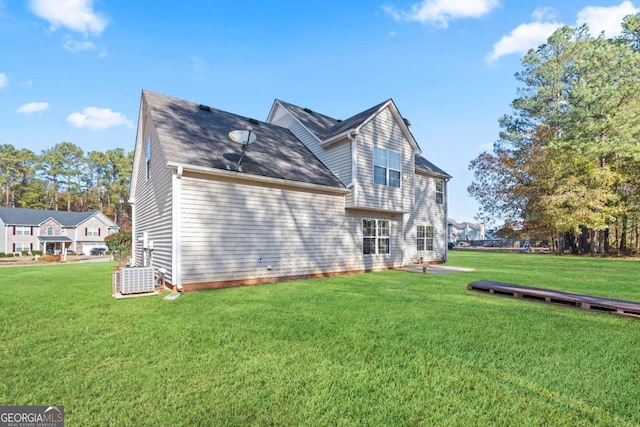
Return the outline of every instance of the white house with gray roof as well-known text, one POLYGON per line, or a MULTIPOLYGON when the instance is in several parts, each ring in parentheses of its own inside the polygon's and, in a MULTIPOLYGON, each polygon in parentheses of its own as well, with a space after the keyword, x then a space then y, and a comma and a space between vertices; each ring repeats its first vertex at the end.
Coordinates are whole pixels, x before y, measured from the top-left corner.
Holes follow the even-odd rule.
POLYGON ((7 207, 0 207, 0 252, 7 253, 16 253, 38 251, 60 254, 70 250, 88 255, 93 247, 105 247, 104 237, 118 231, 118 226, 111 220, 98 210, 92 210, 84 212, 74 212, 7 207))
POLYGON ((178 290, 191 290, 394 268, 412 263, 447 260, 447 183, 451 176, 421 156, 421 150, 391 98, 345 120, 340 120, 279 100, 275 101, 265 122, 222 111, 211 107, 144 90, 141 99, 130 198, 132 207, 133 257, 136 265, 153 265, 166 282, 178 290), (230 132, 248 130, 257 138, 246 146, 233 141, 230 132))

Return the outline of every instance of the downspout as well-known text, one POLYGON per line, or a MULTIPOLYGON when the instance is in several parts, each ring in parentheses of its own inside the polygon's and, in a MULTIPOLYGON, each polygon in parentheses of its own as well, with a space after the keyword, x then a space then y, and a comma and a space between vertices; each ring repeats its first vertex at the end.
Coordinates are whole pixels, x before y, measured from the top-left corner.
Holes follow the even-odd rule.
POLYGON ((348 133, 348 138, 350 142, 351 146, 351 181, 347 188, 352 188, 352 201, 351 205, 355 207, 358 203, 358 195, 357 172, 357 165, 358 161, 357 150, 357 137, 359 134, 359 129, 354 129, 353 131, 348 133))
POLYGON ((445 247, 445 251, 444 262, 448 262, 449 243, 448 238, 448 180, 444 180, 444 198, 445 202, 444 207, 445 205, 444 214, 444 232, 445 240, 444 238, 445 247))
POLYGON ((181 179, 183 175, 183 167, 179 165, 172 179, 172 246, 171 251, 172 283, 175 285, 178 292, 182 292, 181 261, 181 217, 180 213, 181 191, 181 179))

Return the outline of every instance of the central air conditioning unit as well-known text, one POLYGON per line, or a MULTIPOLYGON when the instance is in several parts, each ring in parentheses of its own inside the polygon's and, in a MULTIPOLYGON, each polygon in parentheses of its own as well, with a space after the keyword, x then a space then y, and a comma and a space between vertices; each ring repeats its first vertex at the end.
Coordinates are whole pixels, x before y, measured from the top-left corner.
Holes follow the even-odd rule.
POLYGON ((123 295, 143 293, 150 293, 155 291, 154 270, 154 266, 148 266, 146 267, 125 267, 121 268, 119 277, 120 293, 123 295))

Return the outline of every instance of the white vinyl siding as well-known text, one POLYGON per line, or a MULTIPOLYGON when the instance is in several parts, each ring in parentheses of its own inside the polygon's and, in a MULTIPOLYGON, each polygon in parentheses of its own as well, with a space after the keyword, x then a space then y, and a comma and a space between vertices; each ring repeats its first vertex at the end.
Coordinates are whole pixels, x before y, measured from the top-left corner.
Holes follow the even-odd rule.
MULTIPOLYGON (((186 174, 182 179, 180 211, 182 222, 182 269, 183 285, 212 282, 368 270, 401 266, 401 251, 392 249, 401 245, 400 236, 391 236, 391 255, 384 257, 362 257, 362 214, 345 213, 343 195, 250 183, 243 183, 225 179, 186 174)), ((394 220, 390 220, 390 229, 400 228, 394 220)))
POLYGON ((171 262, 172 248, 172 208, 171 183, 172 171, 167 168, 157 135, 152 126, 153 122, 146 108, 141 109, 147 116, 145 121, 146 125, 142 132, 139 150, 136 157, 137 164, 133 169, 137 171, 135 192, 133 196, 135 201, 135 234, 133 238, 135 249, 135 265, 143 266, 143 251, 142 244, 139 240, 143 232, 147 232, 149 240, 155 242, 152 255, 154 267, 166 269, 166 279, 172 283, 172 266, 171 262), (146 142, 149 138, 151 142, 151 148, 149 168, 150 175, 146 181, 146 142))
POLYGON ((436 191, 436 181, 441 180, 446 192, 446 182, 440 179, 419 173, 415 174, 415 190, 414 194, 415 206, 408 219, 407 227, 406 242, 407 252, 405 262, 416 262, 421 259, 424 261, 438 261, 443 259, 446 255, 447 236, 446 235, 447 226, 446 219, 446 204, 437 204, 434 195, 436 191), (428 250, 426 234, 421 246, 426 250, 419 250, 420 240, 419 226, 427 226, 432 227, 432 250, 428 250))
POLYGON ((412 147, 405 137, 389 108, 382 111, 372 120, 364 126, 358 136, 357 173, 357 200, 350 200, 349 206, 378 209, 385 209, 397 211, 405 211, 411 208, 410 192, 403 191, 404 183, 403 177, 408 177, 413 174, 413 165, 414 155, 412 147), (383 150, 387 153, 385 157, 386 169, 384 173, 387 185, 390 181, 388 174, 392 171, 394 186, 373 184, 375 171, 374 158, 378 157, 382 163, 382 153, 379 149, 383 150), (391 161, 393 168, 389 168, 388 152, 393 152, 391 161), (379 152, 377 157, 373 151, 379 152))
POLYGON ((351 147, 348 139, 332 145, 326 148, 322 147, 317 139, 303 126, 293 118, 290 114, 280 107, 273 120, 273 124, 289 129, 312 153, 340 179, 343 184, 347 185, 351 180, 351 147))

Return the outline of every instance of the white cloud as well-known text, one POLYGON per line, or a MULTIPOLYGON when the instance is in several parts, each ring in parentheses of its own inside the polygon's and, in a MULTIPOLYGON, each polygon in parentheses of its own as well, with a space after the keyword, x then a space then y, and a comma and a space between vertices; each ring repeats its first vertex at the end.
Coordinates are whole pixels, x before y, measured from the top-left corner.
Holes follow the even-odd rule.
POLYGON ((17 110, 18 113, 28 114, 32 114, 38 112, 42 112, 48 109, 49 108, 49 104, 45 102, 33 102, 22 105, 17 110))
POLYGON ((586 23, 589 26, 590 32, 593 36, 597 36, 604 31, 606 37, 613 37, 621 34, 622 30, 621 24, 624 17, 628 15, 638 13, 640 9, 635 7, 631 1, 623 1, 620 5, 608 7, 598 7, 592 6, 586 7, 578 12, 576 27, 586 23))
POLYGON ((529 49, 534 48, 546 42, 548 38, 555 30, 564 24, 553 22, 534 22, 530 23, 522 24, 517 27, 507 35, 503 36, 498 42, 494 44, 491 54, 487 58, 488 62, 493 62, 503 56, 516 53, 525 54, 529 49))
MULTIPOLYGON (((488 62, 493 62, 503 56, 511 54, 523 54, 547 41, 548 37, 558 28, 564 24, 556 21, 556 11, 551 8, 545 7, 536 9, 532 15, 535 22, 521 24, 508 34, 503 36, 493 47, 492 51, 487 57, 488 62)), ((596 36, 604 31, 607 37, 613 37, 620 34, 622 30, 621 23, 623 18, 628 15, 638 13, 640 9, 633 6, 631 1, 625 0, 619 6, 603 7, 596 7, 592 6, 586 7, 579 11, 577 15, 576 27, 586 23, 589 27, 591 34, 596 36)))
POLYGON ((442 28, 448 28, 449 21, 453 20, 467 18, 477 18, 485 15, 500 5, 499 0, 423 0, 419 3, 414 4, 408 12, 399 11, 391 6, 383 6, 383 10, 397 20, 417 21, 423 24, 430 24, 442 28))
POLYGON ((30 0, 30 9, 35 15, 48 21, 50 25, 50 30, 55 31, 60 27, 64 27, 72 31, 88 34, 97 35, 101 34, 107 25, 107 20, 93 10, 93 0, 30 0))
POLYGON ((534 10, 532 14, 533 19, 538 22, 545 21, 551 21, 555 20, 557 16, 557 12, 554 8, 545 6, 546 7, 541 7, 534 10))
POLYGON ((98 47, 92 42, 88 40, 84 40, 80 41, 74 39, 66 35, 63 39, 63 46, 67 51, 75 53, 85 51, 98 49, 98 47))
POLYGON ((0 89, 5 87, 8 86, 8 77, 6 73, 0 73, 0 89))
POLYGON ((90 107, 85 107, 82 112, 83 113, 77 112, 71 114, 67 117, 67 121, 74 126, 78 128, 87 128, 95 130, 104 130, 111 127, 122 126, 132 127, 133 123, 125 117, 122 113, 114 112, 110 109, 106 108, 90 107))

